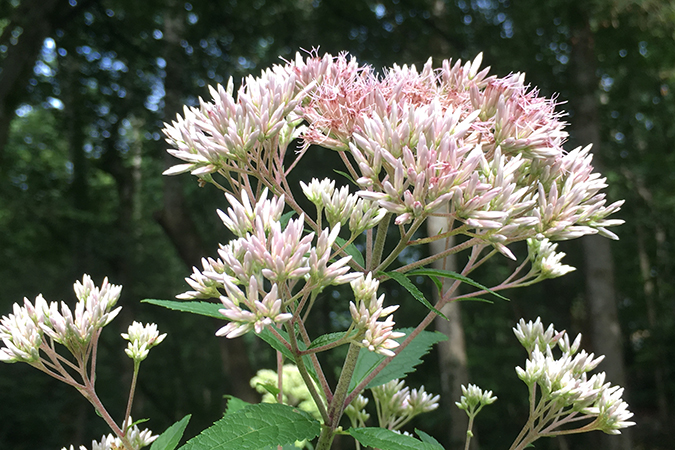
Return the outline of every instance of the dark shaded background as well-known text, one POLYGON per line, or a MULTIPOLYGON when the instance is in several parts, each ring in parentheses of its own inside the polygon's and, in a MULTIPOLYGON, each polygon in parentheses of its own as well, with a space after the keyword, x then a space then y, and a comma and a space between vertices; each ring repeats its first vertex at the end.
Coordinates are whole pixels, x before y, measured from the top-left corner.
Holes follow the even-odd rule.
MULTIPOLYGON (((675 8, 671 1, 647 0, 456 0, 357 1, 353 0, 245 0, 184 2, 160 0, 2 0, 0 12, 0 314, 10 313, 11 303, 43 293, 46 299, 73 302, 72 282, 87 272, 99 283, 104 276, 123 286, 123 313, 103 333, 97 387, 115 417, 123 413, 132 368, 119 335, 133 319, 157 323, 169 336, 143 364, 134 416, 151 418, 147 425, 157 433, 188 413, 194 416, 186 435, 192 436, 222 416, 225 393, 255 400, 247 381, 258 368, 272 367, 274 354, 252 336, 230 341, 214 338, 218 322, 174 313, 139 303, 142 298, 170 298, 188 288, 183 281, 202 255, 214 255, 218 243, 229 239, 214 210, 226 206, 221 194, 211 187, 200 189, 188 175, 164 180, 160 174, 168 163, 161 133, 162 123, 208 92, 206 86, 254 73, 302 49, 320 48, 321 53, 347 51, 378 69, 394 64, 422 64, 432 55, 437 65, 445 58, 472 59, 480 50, 496 75, 520 71, 547 96, 557 95, 571 122, 569 149, 593 141, 596 160, 609 180, 608 197, 627 201, 620 215, 627 223, 616 230, 622 240, 609 243, 610 257, 591 252, 580 240, 561 244, 570 264, 580 269, 564 278, 509 293, 511 303, 465 304, 463 319, 472 382, 491 390, 501 399, 478 417, 477 432, 482 448, 505 448, 524 424, 526 393, 513 368, 525 362, 510 329, 519 318, 533 319, 539 315, 572 333, 584 332, 586 348, 594 349, 588 336, 599 333, 588 283, 600 277, 589 269, 599 265, 615 290, 609 295, 622 333, 617 363, 625 369, 626 397, 638 423, 631 433, 632 449, 672 449, 672 402, 675 398, 675 379, 672 373, 674 326, 672 234, 675 213, 674 104, 671 88, 675 74, 675 8)), ((0 449, 51 449, 88 443, 108 432, 89 404, 73 390, 23 364, 0 366, 0 449)), ((327 296, 313 325, 315 333, 337 330, 348 300, 338 292, 327 296)), ((302 179, 332 175, 331 151, 316 150, 296 174, 302 179)), ((411 326, 424 312, 401 292, 389 288, 390 301, 404 304, 396 323, 411 326)), ((429 391, 439 392, 435 353, 409 380, 414 387, 424 383, 429 391)), ((424 416, 414 424, 443 441, 449 413, 443 410, 424 416)), ((539 442, 537 448, 589 448, 593 437, 539 442)), ((507 269, 505 260, 497 260, 475 277, 487 284, 507 269)), ((338 361, 339 352, 326 358, 338 361)))

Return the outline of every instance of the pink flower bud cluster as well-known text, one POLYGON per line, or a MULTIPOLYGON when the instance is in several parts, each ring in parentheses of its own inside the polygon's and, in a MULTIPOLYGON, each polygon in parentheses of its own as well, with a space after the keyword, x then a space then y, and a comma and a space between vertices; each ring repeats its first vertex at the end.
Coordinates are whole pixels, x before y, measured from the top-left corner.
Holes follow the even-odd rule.
POLYGON ((121 293, 121 286, 110 284, 106 278, 100 288, 95 286, 90 276, 84 275, 82 282, 75 282, 74 288, 78 301, 73 312, 63 301, 59 312, 58 302, 47 303, 41 295, 36 298, 34 306, 28 299, 24 299, 24 307, 14 304, 13 309, 14 314, 3 316, 0 322, 0 336, 5 346, 0 351, 0 360, 7 362, 15 362, 19 361, 33 363, 40 359, 39 351, 45 335, 64 346, 76 357, 84 357, 96 332, 114 319, 122 307, 113 309, 121 293))
POLYGON ((441 69, 434 71, 430 59, 419 73, 414 66, 392 67, 381 80, 368 67, 360 67, 340 56, 326 70, 326 74, 318 83, 303 114, 310 124, 303 136, 306 142, 351 152, 360 172, 361 197, 379 202, 380 206, 397 215, 396 223, 401 224, 436 213, 443 205, 449 205, 449 216, 470 227, 467 234, 482 237, 507 256, 512 256, 505 244, 535 236, 559 240, 595 233, 617 238, 605 228, 623 222, 605 218, 619 209, 622 201, 606 206, 605 195, 599 192, 605 186, 605 179, 592 172, 590 146, 567 153, 561 148, 567 136, 554 101, 541 97, 526 85, 522 74, 513 74, 503 78, 487 77, 488 69, 480 71, 481 55, 467 64, 444 62, 441 69))
POLYGON ((353 321, 359 333, 356 338, 360 339, 356 343, 374 352, 387 356, 394 356, 392 349, 398 347, 399 343, 395 339, 404 336, 404 333, 393 331, 394 323, 392 313, 398 309, 399 305, 394 305, 387 307, 383 307, 384 293, 377 298, 377 290, 379 286, 379 281, 373 278, 370 272, 364 277, 362 273, 350 283, 356 300, 350 303, 350 310, 353 321))
POLYGON ((266 189, 255 204, 251 204, 248 195, 243 193, 241 203, 232 195, 226 194, 231 206, 226 213, 218 212, 224 224, 239 237, 220 247, 218 259, 202 259, 203 271, 195 268, 192 276, 186 280, 194 290, 178 295, 182 299, 207 298, 219 297, 224 306, 221 312, 231 322, 216 333, 233 339, 252 330, 259 334, 267 325, 281 325, 293 316, 289 309, 298 296, 300 290, 320 290, 329 285, 345 284, 359 275, 349 272, 347 264, 352 257, 343 257, 331 263, 332 249, 340 229, 339 223, 332 229, 326 228, 319 235, 314 246, 315 233, 304 234, 304 215, 290 220, 283 229, 280 220, 284 204, 284 196, 267 199, 266 189), (304 283, 304 287, 300 288, 298 283, 304 283))
POLYGON ((303 90, 298 89, 294 73, 285 66, 275 66, 262 73, 260 77, 249 76, 238 91, 237 98, 233 97, 234 85, 231 78, 226 88, 219 86, 209 90, 214 101, 207 103, 200 99, 200 108, 184 108, 184 117, 178 116, 175 121, 164 129, 167 140, 174 148, 168 152, 186 162, 171 168, 163 173, 170 175, 188 172, 198 176, 204 176, 226 167, 244 166, 252 161, 265 160, 268 147, 262 144, 273 139, 276 146, 284 149, 298 135, 296 129, 302 120, 295 111, 312 86, 312 82, 303 90))
MULTIPOLYGON (((190 109, 165 129, 174 156, 186 162, 167 170, 167 175, 189 171, 203 178, 214 172, 237 172, 262 177, 284 177, 283 162, 288 143, 297 136, 303 139, 305 151, 311 143, 350 153, 359 173, 359 196, 396 215, 396 223, 401 225, 436 214, 445 214, 462 226, 463 234, 480 238, 510 258, 514 256, 507 247, 509 243, 534 237, 561 240, 596 233, 616 238, 607 228, 623 221, 606 218, 620 208, 622 201, 606 206, 605 179, 593 171, 589 146, 568 152, 561 148, 567 137, 555 99, 546 99, 525 83, 523 74, 512 74, 502 78, 488 76, 489 68, 481 69, 482 55, 470 62, 446 60, 435 70, 430 59, 419 72, 415 66, 392 66, 380 79, 370 67, 359 65, 355 58, 310 55, 264 71, 259 77, 247 77, 235 97, 233 83, 211 90, 212 100, 190 109)), ((330 222, 346 224, 345 210, 356 200, 340 189, 320 198, 330 222)), ((350 224, 357 231, 365 225, 350 224)))

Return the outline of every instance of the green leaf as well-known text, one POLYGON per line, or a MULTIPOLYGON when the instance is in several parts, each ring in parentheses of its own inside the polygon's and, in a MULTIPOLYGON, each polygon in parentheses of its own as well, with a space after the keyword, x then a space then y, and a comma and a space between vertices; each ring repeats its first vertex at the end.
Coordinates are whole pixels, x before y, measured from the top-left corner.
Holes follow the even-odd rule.
POLYGON ((348 179, 350 182, 357 186, 359 185, 355 182, 355 181, 351 176, 351 175, 343 171, 338 170, 334 169, 333 171, 336 173, 341 175, 348 179))
POLYGON ((159 436, 151 445, 150 450, 174 450, 178 445, 181 439, 191 417, 191 415, 187 415, 182 419, 172 425, 159 436))
MULTIPOLYGON (((216 318, 226 320, 224 316, 217 311, 223 307, 220 303, 216 303, 193 301, 176 301, 149 299, 142 300, 142 302, 161 306, 173 310, 192 313, 216 318)), ((266 327, 262 332, 256 335, 262 339, 275 349, 279 351, 289 360, 294 361, 293 353, 266 327)), ((308 371, 316 381, 317 376, 309 356, 305 355, 303 358, 308 371)), ((280 329, 274 329, 288 341, 288 336, 286 332, 280 329)), ((298 341, 299 350, 307 350, 303 342, 298 341)))
POLYGON ((396 432, 382 428, 369 427, 371 428, 351 428, 347 431, 364 446, 368 446, 382 450, 443 450, 443 447, 436 443, 423 442, 411 436, 396 433, 396 432))
POLYGON ((479 283, 467 277, 455 272, 451 271, 437 269, 423 268, 421 269, 416 269, 407 273, 408 276, 417 275, 437 276, 441 277, 454 279, 488 292, 503 300, 509 301, 509 299, 479 283))
POLYGON ((287 405, 262 403, 253 405, 235 413, 226 415, 212 426, 185 444, 180 450, 257 450, 271 446, 291 444, 299 440, 312 439, 320 433, 320 423, 305 412, 287 405))
POLYGON ((276 398, 277 395, 281 392, 279 388, 276 386, 270 383, 258 383, 255 385, 260 386, 276 398))
MULTIPOLYGON (((345 331, 341 332, 337 332, 325 334, 320 336, 313 341, 310 346, 309 349, 320 347, 326 345, 331 344, 345 337, 346 333, 345 331)), ((354 330, 349 334, 356 334, 356 330, 354 330)), ((348 342, 346 339, 344 343, 348 342)))
POLYGON ((429 278, 433 281, 436 286, 438 290, 439 296, 440 298, 442 295, 442 289, 443 285, 439 278, 435 276, 429 276, 429 278))
POLYGON ((474 301, 487 303, 492 304, 494 304, 494 302, 490 300, 480 298, 476 297, 470 297, 466 298, 463 298, 455 300, 456 301, 474 301))
POLYGON ((295 211, 289 211, 281 216, 279 221, 281 226, 281 229, 284 230, 290 220, 296 213, 295 211))
POLYGON ((225 320, 224 316, 217 311, 224 308, 221 303, 215 303, 199 301, 177 301, 150 299, 146 299, 141 302, 164 307, 168 309, 179 311, 192 313, 207 316, 225 320))
MULTIPOLYGON (((367 388, 378 386, 398 378, 403 378, 409 373, 415 370, 415 367, 422 362, 421 357, 428 353, 433 345, 441 341, 447 340, 447 336, 438 332, 422 331, 419 335, 388 364, 367 386, 367 388)), ((352 392, 356 386, 366 378, 386 357, 362 348, 359 354, 352 379, 350 383, 349 392, 352 392)), ((407 335, 396 340, 400 343, 413 331, 413 328, 396 330, 404 333, 407 335)))
POLYGON ((228 399, 225 414, 230 414, 235 413, 251 405, 252 404, 231 395, 224 395, 224 398, 228 399))
POLYGON ((438 446, 439 448, 443 448, 441 444, 433 437, 426 433, 418 429, 415 429, 415 433, 419 436, 422 441, 423 442, 438 446))
POLYGON ((379 274, 384 275, 392 279, 397 282, 403 287, 417 300, 429 309, 433 311, 448 321, 448 318, 438 310, 427 300, 422 292, 408 279, 406 275, 396 272, 380 272, 379 274))
MULTIPOLYGON (((347 254, 347 255, 351 256, 354 261, 362 267, 365 267, 365 262, 362 254, 355 245, 354 243, 350 243, 344 250, 347 254)), ((348 241, 342 238, 338 237, 337 236, 336 241, 341 248, 344 244, 348 241)))

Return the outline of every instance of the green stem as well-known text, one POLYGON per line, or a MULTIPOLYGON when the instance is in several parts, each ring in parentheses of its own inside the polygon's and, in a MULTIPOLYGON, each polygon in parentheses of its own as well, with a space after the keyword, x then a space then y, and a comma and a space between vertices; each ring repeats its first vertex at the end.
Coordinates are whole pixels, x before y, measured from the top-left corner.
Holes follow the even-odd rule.
POLYGON ((452 254, 457 253, 463 250, 471 247, 482 241, 478 238, 472 238, 449 249, 447 249, 439 253, 417 261, 413 263, 401 267, 395 270, 401 273, 405 273, 418 267, 421 267, 429 264, 435 261, 446 257, 452 254))
POLYGON ((312 397, 325 423, 327 423, 329 418, 324 402, 322 398, 316 389, 313 380, 308 372, 303 359, 299 352, 297 341, 294 330, 294 324, 292 320, 291 323, 286 322, 286 328, 289 338, 291 349, 296 366, 297 366, 302 378, 312 397))
POLYGON ((349 385, 356 365, 360 349, 358 345, 352 343, 349 348, 333 398, 328 408, 328 419, 322 429, 316 448, 316 450, 329 450, 344 409, 347 404, 345 400, 347 397, 349 385))
POLYGON ((387 257, 382 263, 378 265, 374 272, 384 271, 391 263, 395 261, 398 256, 410 243, 410 239, 421 225, 425 222, 426 216, 420 216, 413 221, 407 232, 403 232, 403 226, 400 226, 401 233, 401 237, 399 242, 392 252, 387 257))
POLYGON ((369 262, 368 269, 371 270, 379 264, 381 260, 385 244, 389 225, 392 215, 391 213, 387 213, 378 225, 376 237, 372 252, 372 257, 369 262))
POLYGON ((473 423, 475 416, 475 414, 469 414, 469 421, 467 429, 467 436, 466 438, 464 450, 469 450, 470 443, 472 436, 473 438, 472 429, 473 423))

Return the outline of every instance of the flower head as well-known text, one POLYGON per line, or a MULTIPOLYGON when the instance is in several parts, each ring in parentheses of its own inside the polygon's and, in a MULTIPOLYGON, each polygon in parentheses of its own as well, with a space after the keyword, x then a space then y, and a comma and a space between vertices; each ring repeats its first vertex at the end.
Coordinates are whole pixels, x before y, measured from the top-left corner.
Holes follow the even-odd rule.
POLYGON ((63 345, 77 357, 83 357, 89 349, 89 344, 99 330, 105 326, 117 316, 122 307, 114 308, 121 293, 121 286, 110 284, 106 277, 99 289, 88 275, 84 275, 82 282, 76 282, 73 287, 78 300, 73 311, 65 302, 61 302, 60 311, 57 302, 47 303, 40 294, 36 299, 34 305, 25 298, 23 307, 14 303, 13 314, 0 318, 0 336, 5 346, 0 351, 0 360, 7 362, 15 362, 20 361, 34 363, 40 359, 39 352, 45 335, 54 341, 63 345))
POLYGON ((492 395, 492 391, 484 391, 476 385, 470 384, 466 387, 462 384, 461 389, 463 394, 460 399, 460 402, 455 403, 459 409, 466 411, 469 416, 474 416, 481 410, 483 406, 494 403, 497 399, 497 397, 492 395))
POLYGON ((150 349, 163 341, 166 337, 166 333, 160 335, 156 324, 146 324, 145 327, 142 323, 134 321, 129 327, 127 332, 120 335, 125 339, 130 341, 125 352, 130 358, 137 362, 144 360, 147 356, 150 349))
POLYGON ((371 351, 387 356, 394 356, 392 349, 400 346, 396 339, 404 336, 404 333, 393 331, 394 322, 392 313, 398 309, 399 305, 394 305, 387 307, 383 307, 384 295, 377 297, 377 290, 380 282, 373 278, 370 272, 365 276, 361 275, 350 282, 355 296, 355 301, 350 303, 350 310, 353 321, 359 331, 360 341, 355 342, 371 351))
POLYGON ((419 389, 414 389, 410 390, 405 384, 405 382, 395 379, 389 382, 371 389, 374 398, 377 405, 378 417, 381 427, 393 430, 397 430, 417 415, 437 409, 439 405, 440 396, 427 393, 422 385, 419 389))
POLYGON ((550 431, 560 424, 565 423, 565 417, 581 416, 573 420, 588 419, 591 423, 579 430, 586 431, 597 429, 612 434, 619 434, 619 429, 634 425, 629 419, 633 414, 627 410, 627 405, 621 398, 624 389, 605 383, 605 372, 588 377, 588 373, 596 368, 605 356, 596 357, 583 350, 579 351, 581 335, 577 335, 572 344, 566 332, 555 332, 552 324, 545 330, 538 317, 535 322, 524 323, 523 319, 513 330, 521 344, 528 350, 529 356, 524 368, 516 367, 516 373, 530 387, 537 385, 538 389, 531 389, 529 393, 540 392, 539 402, 545 406, 542 410, 549 411, 545 419, 540 419, 543 427, 547 422, 552 421, 546 429, 550 431), (553 354, 557 346, 561 352, 560 358, 553 354))

